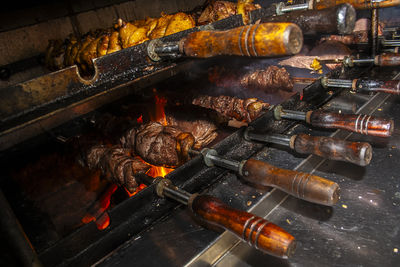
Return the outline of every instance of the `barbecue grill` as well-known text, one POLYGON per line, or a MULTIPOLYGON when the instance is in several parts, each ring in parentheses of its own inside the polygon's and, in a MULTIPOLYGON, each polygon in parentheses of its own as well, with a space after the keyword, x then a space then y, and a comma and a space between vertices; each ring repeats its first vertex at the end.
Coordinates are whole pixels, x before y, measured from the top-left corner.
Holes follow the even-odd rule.
MULTIPOLYGON (((84 73, 76 64, 53 72, 47 69, 42 64, 48 39, 65 38, 72 32, 80 35, 100 27, 109 27, 119 17, 127 21, 159 16, 161 12, 171 13, 204 10, 204 1, 176 1, 172 3, 137 1, 113 1, 86 3, 70 0, 55 5, 44 1, 20 11, 17 7, 10 8, 0 30, 0 45, 10 51, 0 59, 0 152, 3 174, 0 181, 1 228, 7 248, 3 251, 0 262, 7 265, 80 266, 94 265, 187 266, 332 265, 376 265, 395 266, 399 259, 398 231, 399 195, 396 162, 399 151, 398 87, 399 68, 394 62, 386 66, 374 65, 369 49, 384 51, 383 43, 395 44, 395 38, 388 40, 372 36, 375 44, 362 44, 365 64, 341 64, 340 60, 327 59, 326 63, 338 65, 332 70, 323 65, 323 75, 309 69, 285 67, 294 82, 293 89, 273 89, 263 92, 237 78, 276 65, 282 60, 300 52, 303 41, 307 47, 323 34, 352 32, 356 11, 350 5, 331 7, 334 12, 320 11, 303 2, 273 5, 268 1, 255 1, 263 7, 248 13, 248 21, 237 15, 139 44, 93 60, 93 73, 84 73), (104 173, 104 166, 90 169, 87 165, 87 150, 100 144, 106 150, 119 143, 123 135, 127 144, 129 131, 156 120, 164 127, 171 126, 173 119, 190 121, 190 114, 215 122, 217 137, 202 148, 191 148, 176 166, 158 165, 139 159, 149 171, 136 177, 139 186, 132 191, 104 173), (241 235, 200 219, 195 202, 198 193, 213 196, 234 209, 251 213, 252 217, 243 224, 241 235), (221 116, 221 110, 207 110, 193 100, 205 96, 222 97, 245 99, 256 97, 266 105, 253 116, 243 117, 238 120, 221 116), (297 247, 279 258, 273 252, 262 253, 261 229, 269 224, 263 218, 281 227, 296 239, 297 247), (280 20, 277 14, 286 21, 294 20, 299 26, 283 26, 282 51, 273 54, 257 44, 258 33, 264 30, 262 24, 280 20), (358 144, 360 151, 331 155, 334 151, 304 154, 294 145, 304 134, 321 137, 322 142, 343 142, 341 146, 358 144), (292 172, 287 175, 292 186, 276 183, 263 184, 246 176, 252 162, 258 161, 292 172), (337 118, 354 118, 350 127, 324 128, 312 122, 313 114, 336 114, 337 118), (224 32, 229 31, 235 44, 228 48, 218 47, 224 32), (349 20, 332 26, 333 14, 345 14, 349 20), (311 193, 313 179, 324 179, 321 186, 311 193), (325 17, 324 24, 315 30, 309 25, 325 17), (311 21, 297 17, 295 12, 308 12, 311 21), (374 85, 383 83, 392 89, 374 90, 374 85), (364 80, 370 90, 355 90, 364 80), (380 129, 368 128, 375 118, 380 129), (212 38, 217 44, 210 47, 206 41, 212 38), (328 191, 325 182, 332 182, 332 191, 328 191), (7 18, 23 14, 17 21, 7 18), (39 9, 52 11, 37 15, 39 9), (320 194, 332 200, 321 199, 320 194), (13 47, 6 42, 19 44, 13 47)), ((380 18, 397 11, 399 7, 390 7, 381 12, 380 18)), ((398 22, 395 18, 386 22, 391 28, 398 22)), ((358 18, 370 11, 357 11, 358 18)), ((387 1, 389 5, 397 5, 396 1, 387 1)), ((362 60, 352 55, 352 61, 362 60)))

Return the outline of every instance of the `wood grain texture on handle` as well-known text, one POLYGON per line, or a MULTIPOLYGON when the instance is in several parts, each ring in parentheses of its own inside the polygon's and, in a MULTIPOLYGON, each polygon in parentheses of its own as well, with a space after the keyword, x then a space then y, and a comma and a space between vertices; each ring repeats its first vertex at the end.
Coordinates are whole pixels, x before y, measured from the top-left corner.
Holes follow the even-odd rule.
POLYGON ((400 64, 400 54, 398 53, 384 53, 380 55, 377 55, 375 58, 375 65, 380 66, 399 66, 400 64))
POLYGON ((278 226, 260 217, 254 215, 247 212, 238 210, 228 206, 218 199, 214 197, 205 195, 198 195, 191 202, 191 209, 195 214, 199 216, 208 223, 218 226, 230 231, 247 243, 255 248, 272 255, 283 258, 287 258, 295 252, 296 244, 294 237, 278 226))
POLYGON ((318 156, 329 159, 334 160, 350 162, 361 166, 365 166, 369 164, 371 160, 372 156, 372 148, 370 144, 365 142, 351 142, 335 138, 330 137, 318 136, 312 136, 305 134, 296 135, 293 144, 293 148, 296 152, 301 153, 318 155, 318 156))
POLYGON ((339 192, 340 190, 338 184, 334 182, 315 175, 313 175, 306 173, 279 168, 262 161, 250 159, 245 162, 242 169, 243 179, 251 183, 266 186, 270 186, 278 188, 283 191, 298 198, 300 198, 312 202, 325 205, 333 205, 339 200, 339 192))
POLYGON ((306 122, 312 125, 317 127, 342 129, 366 135, 376 136, 383 137, 389 137, 393 132, 394 128, 394 124, 393 120, 375 117, 370 115, 358 114, 345 114, 333 113, 321 111, 308 111, 306 117, 306 122))
POLYGON ((244 26, 229 30, 223 31, 201 31, 191 33, 180 41, 180 49, 186 56, 202 58, 206 58, 221 55, 232 55, 254 57, 270 57, 290 55, 298 53, 302 49, 303 41, 303 37, 301 29, 296 25, 292 23, 264 23, 254 25, 244 26))
POLYGON ((400 95, 400 80, 377 81, 371 80, 373 81, 365 80, 356 80, 355 84, 355 82, 352 90, 364 92, 362 91, 369 92, 379 92, 391 94, 400 95))
POLYGON ((327 8, 331 7, 345 3, 351 4, 355 9, 365 9, 380 8, 391 7, 400 5, 400 0, 383 0, 379 1, 363 0, 311 0, 309 1, 313 1, 312 8, 314 9, 318 9, 318 10, 327 8))

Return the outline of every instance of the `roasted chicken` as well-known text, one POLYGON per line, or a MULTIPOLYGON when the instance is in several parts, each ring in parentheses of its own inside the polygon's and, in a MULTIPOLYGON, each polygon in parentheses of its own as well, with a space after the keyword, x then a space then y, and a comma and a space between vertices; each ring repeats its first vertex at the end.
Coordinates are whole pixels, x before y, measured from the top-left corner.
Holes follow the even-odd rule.
POLYGON ((84 74, 90 73, 93 69, 92 59, 99 57, 136 45, 140 44, 148 40, 158 38, 185 30, 194 27, 195 23, 191 15, 180 12, 172 15, 162 14, 161 18, 149 18, 132 22, 126 22, 119 18, 113 28, 91 32, 87 34, 82 38, 78 38, 72 35, 63 42, 59 40, 50 40, 47 50, 45 64, 52 70, 56 70, 76 64, 84 74))
POLYGON ((224 19, 233 15, 242 14, 244 24, 249 24, 249 12, 253 10, 261 8, 261 6, 257 4, 252 4, 253 0, 238 0, 237 4, 232 2, 226 1, 210 1, 211 3, 207 6, 199 17, 198 21, 199 25, 211 23, 219 20, 224 19))

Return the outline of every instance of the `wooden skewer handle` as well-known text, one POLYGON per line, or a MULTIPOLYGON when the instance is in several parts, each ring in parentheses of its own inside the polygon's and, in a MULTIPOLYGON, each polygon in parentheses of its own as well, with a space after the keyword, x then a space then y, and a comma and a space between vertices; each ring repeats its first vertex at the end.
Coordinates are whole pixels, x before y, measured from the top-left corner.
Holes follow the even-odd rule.
POLYGON ((377 81, 373 80, 357 80, 357 78, 353 84, 352 89, 356 91, 367 92, 380 92, 398 95, 400 95, 400 80, 377 81))
POLYGON ((391 120, 375 117, 370 115, 356 114, 345 114, 333 113, 321 111, 309 111, 306 115, 306 122, 312 125, 317 127, 342 129, 366 135, 376 136, 383 137, 390 137, 394 129, 394 124, 393 120, 391 120))
POLYGON ((356 9, 365 9, 380 8, 391 7, 400 5, 400 0, 383 0, 379 1, 363 0, 317 0, 319 1, 313 0, 309 0, 313 2, 311 8, 316 9, 323 9, 331 7, 345 3, 351 4, 356 9))
POLYGON ((384 54, 377 55, 375 58, 375 65, 380 66, 399 66, 400 64, 400 54, 398 53, 382 53, 384 54))
POLYGON ((189 201, 189 205, 192 211, 202 219, 211 224, 216 225, 230 231, 250 245, 262 251, 275 256, 283 258, 287 258, 294 252, 296 245, 294 237, 278 226, 262 218, 244 211, 237 210, 228 206, 218 199, 214 197, 205 195, 193 195, 193 198, 189 201))
POLYGON ((338 184, 334 182, 315 175, 301 172, 278 168, 265 162, 253 159, 249 159, 244 164, 241 170, 241 174, 245 180, 251 183, 266 186, 270 186, 275 187, 289 194, 302 199, 312 202, 325 205, 333 205, 339 200, 339 192, 340 190, 338 184))
POLYGON ((329 33, 336 34, 348 34, 352 33, 355 26, 356 16, 356 11, 350 4, 344 4, 322 10, 304 10, 289 12, 285 14, 277 16, 268 16, 261 19, 262 22, 289 22, 297 24, 303 32, 303 34, 329 33))
POLYGON ((303 37, 301 29, 296 25, 292 23, 264 23, 254 25, 244 26, 229 30, 223 31, 201 31, 191 33, 180 41, 179 46, 180 52, 190 57, 205 58, 221 55, 231 55, 255 57, 270 57, 290 55, 298 53, 302 49, 303 41, 303 37))
POLYGON ((369 164, 371 160, 372 156, 372 148, 370 144, 365 142, 352 142, 346 141, 339 139, 330 137, 318 136, 312 136, 304 134, 293 135, 290 144, 291 148, 300 153, 317 155, 321 157, 333 160, 344 161, 353 163, 361 166, 365 166, 369 164))

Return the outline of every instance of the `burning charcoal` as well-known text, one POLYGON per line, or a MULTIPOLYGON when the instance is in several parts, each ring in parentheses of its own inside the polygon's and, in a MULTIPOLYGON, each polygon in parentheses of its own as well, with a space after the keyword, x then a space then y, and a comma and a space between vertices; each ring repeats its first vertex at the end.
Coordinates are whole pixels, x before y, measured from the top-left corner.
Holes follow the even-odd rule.
POLYGON ((268 68, 261 70, 256 70, 252 72, 246 74, 241 78, 240 83, 243 87, 250 89, 254 89, 261 90, 269 92, 274 92, 281 89, 287 91, 292 91, 293 87, 293 82, 290 77, 290 75, 285 68, 279 68, 275 66, 268 66, 268 68))
POLYGON ((137 130, 135 140, 136 138, 135 146, 137 154, 144 160, 149 163, 157 166, 170 167, 176 167, 188 160, 188 151, 194 144, 195 140, 192 134, 187 132, 183 132, 178 128, 174 126, 165 126, 157 122, 151 122, 140 126, 137 130))
POLYGON ((235 97, 225 96, 200 96, 192 99, 192 104, 195 105, 214 110, 223 115, 229 118, 238 120, 239 121, 251 122, 259 116, 263 110, 267 110, 270 105, 267 103, 260 101, 256 98, 240 99, 235 97))
POLYGON ((138 185, 135 178, 135 174, 139 173, 143 173, 147 172, 151 167, 138 158, 131 155, 130 149, 123 148, 116 146, 112 147, 100 146, 96 146, 91 149, 87 155, 87 164, 90 169, 100 168, 102 172, 106 177, 119 185, 126 187, 130 192, 134 192, 138 185))

